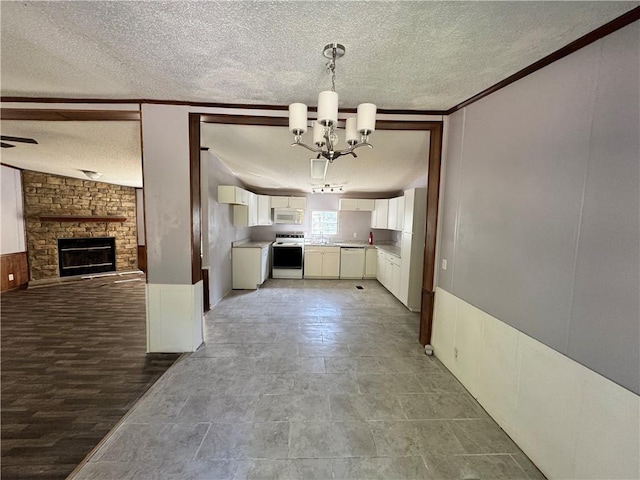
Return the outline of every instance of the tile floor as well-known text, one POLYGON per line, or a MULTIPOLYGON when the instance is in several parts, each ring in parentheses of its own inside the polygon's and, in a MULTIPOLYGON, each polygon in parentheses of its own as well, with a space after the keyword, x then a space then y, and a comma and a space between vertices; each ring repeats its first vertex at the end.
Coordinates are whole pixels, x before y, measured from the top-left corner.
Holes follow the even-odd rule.
POLYGON ((205 346, 172 366, 113 434, 75 476, 75 480, 98 479, 388 479, 545 479, 539 471, 435 357, 426 357, 417 341, 418 315, 410 312, 375 281, 269 280, 257 291, 232 291, 205 318, 205 346))

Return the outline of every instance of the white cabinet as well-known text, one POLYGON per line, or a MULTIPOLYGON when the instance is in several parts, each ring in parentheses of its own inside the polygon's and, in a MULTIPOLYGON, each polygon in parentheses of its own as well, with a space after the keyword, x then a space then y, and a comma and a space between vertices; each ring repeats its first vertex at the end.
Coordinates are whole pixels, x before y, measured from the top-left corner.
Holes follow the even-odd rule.
POLYGON ((232 247, 232 289, 257 289, 266 279, 268 275, 268 263, 269 245, 265 244, 264 246, 256 247, 232 247))
POLYGON ((378 248, 377 253, 377 272, 376 277, 380 283, 396 297, 401 300, 400 296, 401 288, 401 260, 398 256, 382 250, 378 248))
POLYGON ((426 188, 416 188, 404 191, 404 217, 402 230, 409 233, 416 233, 420 231, 424 232, 426 225, 426 188))
POLYGON ((227 204, 248 205, 249 201, 249 192, 248 191, 236 186, 220 185, 218 188, 218 203, 223 204, 227 204))
POLYGON ((335 279, 339 278, 340 272, 340 247, 322 247, 308 246, 305 248, 304 261, 304 278, 331 278, 335 279))
POLYGON ((377 266, 377 250, 374 248, 365 248, 365 265, 364 278, 376 278, 377 266))
POLYGON ((369 211, 371 212, 375 210, 375 199, 353 199, 341 198, 339 201, 339 211, 369 211))
POLYGON ((403 227, 404 219, 404 196, 389 199, 388 216, 387 229, 393 230, 402 231, 403 227))
POLYGON ((375 199, 375 209, 372 213, 372 218, 371 227, 379 229, 386 229, 388 224, 388 219, 389 199, 375 199))
POLYGON ((306 209, 306 197, 300 197, 278 196, 272 196, 270 200, 271 200, 271 208, 281 208, 302 209, 306 209))
POLYGON ((247 192, 247 205, 233 205, 233 222, 235 226, 244 227, 249 227, 258 225, 258 196, 251 192, 247 192))
POLYGON ((271 200, 270 196, 266 195, 257 195, 258 215, 257 224, 262 226, 263 225, 272 225, 273 223, 271 213, 271 200))

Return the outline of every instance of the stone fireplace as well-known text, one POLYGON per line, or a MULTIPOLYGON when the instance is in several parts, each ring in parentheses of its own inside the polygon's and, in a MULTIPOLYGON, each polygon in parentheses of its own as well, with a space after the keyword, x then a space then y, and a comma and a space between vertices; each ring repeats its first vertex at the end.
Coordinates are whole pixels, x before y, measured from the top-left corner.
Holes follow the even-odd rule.
MULTIPOLYGON (((115 265, 104 271, 128 271, 137 269, 136 206, 135 188, 23 170, 24 205, 30 280, 34 281, 87 273, 79 268, 66 268, 62 274, 60 260, 66 253, 72 267, 83 265, 83 261, 98 264, 109 263, 104 250, 84 250, 97 254, 72 259, 73 253, 80 250, 67 250, 61 253, 58 243, 60 239, 76 241, 77 245, 65 246, 61 248, 88 248, 86 244, 95 242, 83 239, 96 239, 113 238, 115 265)), ((94 247, 105 247, 96 243, 94 247)))

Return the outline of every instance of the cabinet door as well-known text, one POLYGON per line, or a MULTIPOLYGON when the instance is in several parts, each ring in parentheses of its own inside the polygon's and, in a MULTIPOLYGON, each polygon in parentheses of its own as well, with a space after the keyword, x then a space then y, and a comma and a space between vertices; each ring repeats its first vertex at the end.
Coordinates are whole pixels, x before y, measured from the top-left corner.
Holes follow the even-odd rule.
POLYGON ((306 197, 288 197, 288 208, 305 209, 306 209, 306 197))
POLYGON ((358 201, 357 199, 353 199, 341 198, 339 201, 339 210, 350 211, 354 211, 358 209, 358 201))
POLYGON ((387 224, 387 228, 391 230, 397 230, 398 208, 398 197, 389 199, 388 209, 387 224))
POLYGON ((258 202, 257 195, 251 192, 248 192, 248 226, 254 226, 258 225, 258 202))
POLYGON ((268 245, 262 248, 261 257, 261 283, 263 283, 268 277, 269 270, 268 266, 269 266, 268 260, 269 252, 269 247, 268 245))
POLYGON ((322 276, 323 253, 318 252, 305 252, 304 259, 304 277, 318 277, 322 276))
POLYGON ((249 206, 243 205, 233 205, 233 222, 234 226, 242 227, 246 227, 250 226, 249 223, 249 206))
POLYGON ((404 196, 400 196, 402 197, 398 197, 397 206, 397 215, 396 230, 403 231, 404 226, 405 206, 405 200, 404 196))
POLYGON ((271 212, 270 201, 270 197, 266 195, 258 195, 258 225, 272 225, 271 212))
POLYGON ((357 202, 357 210, 362 211, 374 211, 375 209, 375 200, 373 199, 358 199, 357 202))
POLYGON ((324 277, 339 278, 340 272, 340 253, 324 253, 323 257, 322 276, 324 277))
POLYGON ((271 208, 288 208, 289 202, 288 197, 278 196, 272 196, 270 200, 271 200, 271 208))
POLYGON ((388 228, 388 217, 389 199, 376 199, 375 202, 376 224, 376 228, 384 229, 388 228))
POLYGON ((391 259, 390 264, 390 274, 389 289, 393 295, 399 298, 400 296, 400 276, 401 268, 399 263, 399 259, 391 259))
POLYGON ((365 271, 364 278, 376 278, 377 272, 377 250, 372 248, 366 248, 365 251, 365 271))

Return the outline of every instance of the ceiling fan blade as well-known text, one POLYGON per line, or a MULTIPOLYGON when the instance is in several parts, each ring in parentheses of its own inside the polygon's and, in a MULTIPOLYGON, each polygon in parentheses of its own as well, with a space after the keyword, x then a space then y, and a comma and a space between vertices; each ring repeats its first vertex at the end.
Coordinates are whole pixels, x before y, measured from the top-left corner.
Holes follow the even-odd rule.
POLYGON ((19 137, 7 136, 1 135, 1 140, 13 142, 27 143, 32 144, 37 144, 39 143, 35 140, 31 138, 19 137))
POLYGON ((1 148, 12 148, 16 146, 14 145, 12 145, 7 143, 1 142, 0 145, 1 148))

